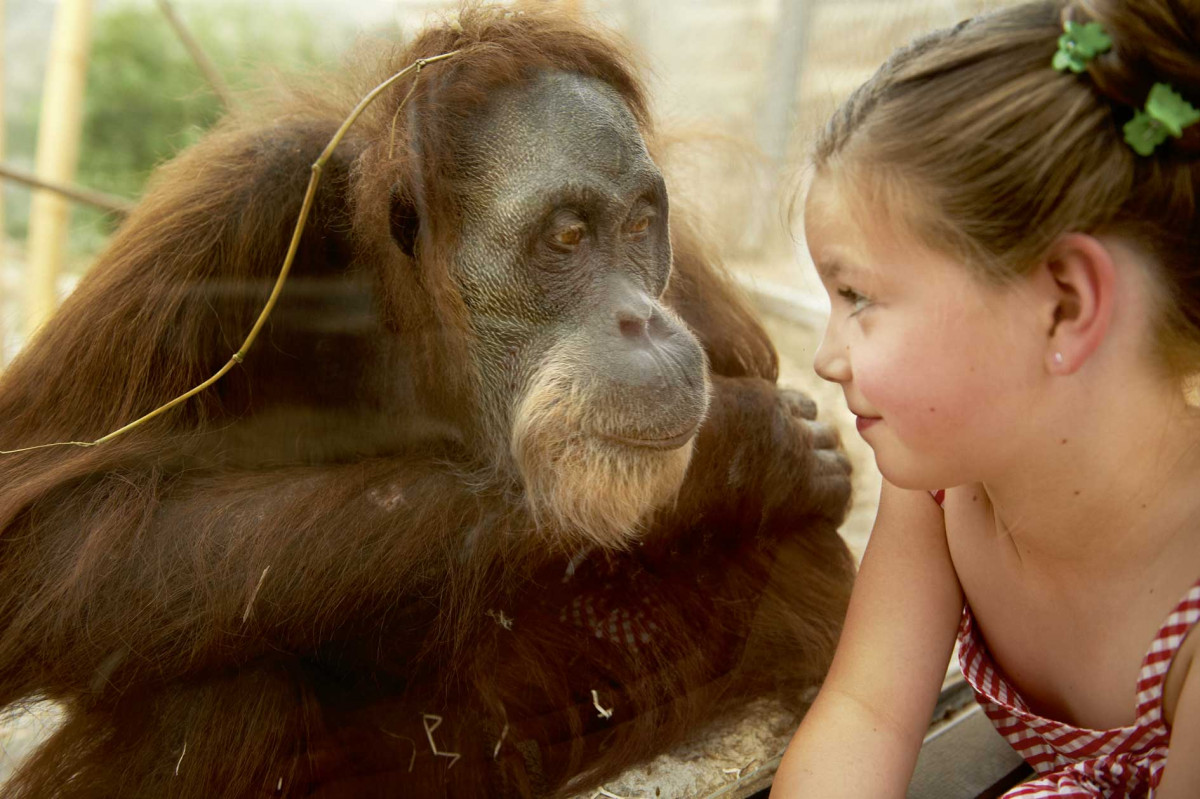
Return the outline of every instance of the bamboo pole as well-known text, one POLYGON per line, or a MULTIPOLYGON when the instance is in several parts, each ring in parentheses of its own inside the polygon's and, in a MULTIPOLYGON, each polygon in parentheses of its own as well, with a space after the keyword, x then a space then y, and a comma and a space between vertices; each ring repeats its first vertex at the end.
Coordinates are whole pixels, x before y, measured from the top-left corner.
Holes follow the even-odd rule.
MULTIPOLYGON (((60 0, 56 12, 38 129, 36 173, 41 180, 62 185, 72 183, 78 159, 82 120, 82 104, 89 48, 92 10, 91 0, 60 0)), ((30 220, 28 293, 26 299, 25 330, 30 336, 48 317, 57 305, 57 283, 66 242, 70 206, 66 198, 53 192, 38 189, 33 196, 30 220)))
MULTIPOLYGON (((0 371, 5 366, 6 334, 9 321, 7 314, 9 299, 2 283, 3 272, 7 267, 8 244, 7 240, 4 195, 4 186, 0 183, 0 371)), ((6 128, 5 101, 5 50, 3 43, 6 29, 5 14, 5 0, 0 0, 0 162, 4 161, 6 144, 5 137, 6 128)))
POLYGON ((765 89, 757 117, 756 141, 760 151, 766 158, 765 186, 740 244, 742 248, 760 257, 785 243, 779 214, 771 211, 780 204, 781 177, 787 173, 791 137, 796 128, 795 115, 801 74, 805 65, 814 0, 782 0, 779 5, 777 22, 764 77, 765 89))
MULTIPOLYGON (((6 146, 6 124, 7 118, 5 114, 5 49, 3 44, 6 27, 5 18, 5 0, 0 0, 0 163, 4 162, 6 146)), ((5 235, 5 205, 3 192, 0 188, 0 263, 3 263, 7 239, 5 235)), ((0 339, 0 352, 2 352, 2 339, 0 339)), ((0 335, 4 329, 0 327, 0 335)))

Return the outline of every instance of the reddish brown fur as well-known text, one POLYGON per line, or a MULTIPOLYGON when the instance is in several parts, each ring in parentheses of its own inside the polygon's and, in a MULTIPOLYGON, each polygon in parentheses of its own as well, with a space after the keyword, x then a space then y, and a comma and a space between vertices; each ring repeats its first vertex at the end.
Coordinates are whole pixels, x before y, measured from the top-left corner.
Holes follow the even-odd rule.
POLYGON ((392 119, 410 83, 400 82, 371 109, 329 164, 285 299, 245 363, 214 389, 123 438, 93 449, 53 448, 0 458, 0 705, 43 696, 66 704, 67 722, 0 793, 10 797, 230 797, 313 793, 324 796, 542 796, 597 782, 653 755, 755 696, 774 690, 793 700, 825 672, 848 594, 851 562, 835 531, 847 503, 845 471, 812 450, 790 400, 775 389, 776 358, 768 339, 706 250, 681 222, 674 222, 675 270, 667 300, 702 340, 713 372, 714 399, 679 496, 649 520, 631 551, 593 551, 568 574, 576 539, 537 534, 524 501, 496 481, 465 433, 446 443, 430 430, 471 430, 475 411, 463 355, 471 345, 448 268, 457 212, 448 186, 456 126, 497 86, 520 82, 531 68, 570 70, 600 78, 619 90, 643 126, 646 102, 620 48, 589 31, 554 16, 469 8, 456 29, 438 28, 385 58, 350 90, 271 107, 269 122, 235 118, 166 168, 90 274, 0 381, 0 448, 97 438, 186 390, 216 370, 241 343, 280 266, 312 162, 360 94, 415 59, 458 48, 464 53, 423 73, 407 112, 392 119), (424 204, 431 219, 414 260, 403 256, 388 234, 389 192, 396 184, 424 204), (636 644, 597 636, 593 619, 628 613, 636 644), (454 767, 428 750, 420 714, 439 713, 438 746, 464 755, 454 767), (592 689, 615 714, 605 721, 592 708, 592 689), (509 631, 488 610, 515 619, 509 631))

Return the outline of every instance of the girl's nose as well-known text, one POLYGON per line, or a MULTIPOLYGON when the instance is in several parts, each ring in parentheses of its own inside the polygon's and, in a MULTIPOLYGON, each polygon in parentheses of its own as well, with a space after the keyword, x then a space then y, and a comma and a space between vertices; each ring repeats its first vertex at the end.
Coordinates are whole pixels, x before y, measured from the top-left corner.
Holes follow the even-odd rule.
POLYGON ((850 363, 848 349, 835 333, 832 320, 826 327, 825 332, 814 359, 814 369, 820 377, 828 381, 841 384, 849 381, 851 377, 850 363))

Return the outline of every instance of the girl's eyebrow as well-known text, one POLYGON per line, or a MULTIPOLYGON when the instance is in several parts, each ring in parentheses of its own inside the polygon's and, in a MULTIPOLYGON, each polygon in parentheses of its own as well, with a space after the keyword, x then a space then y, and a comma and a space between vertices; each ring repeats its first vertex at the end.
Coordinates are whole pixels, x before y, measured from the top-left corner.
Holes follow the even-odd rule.
POLYGON ((814 262, 819 275, 825 282, 832 282, 838 279, 861 280, 870 270, 861 265, 859 261, 851 254, 849 258, 844 258, 842 254, 823 254, 821 258, 814 262))
POLYGON ((843 269, 842 262, 835 258, 824 258, 814 263, 819 274, 825 281, 834 281, 843 269))

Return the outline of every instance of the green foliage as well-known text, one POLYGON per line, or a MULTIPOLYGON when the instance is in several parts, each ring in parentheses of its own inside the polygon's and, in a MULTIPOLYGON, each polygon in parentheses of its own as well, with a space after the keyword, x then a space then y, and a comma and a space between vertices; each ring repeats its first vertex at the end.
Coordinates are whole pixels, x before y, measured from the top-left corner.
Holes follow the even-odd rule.
MULTIPOLYGON (((224 112, 220 101, 157 6, 141 3, 112 7, 95 20, 84 108, 83 133, 77 179, 80 185, 136 199, 154 168, 197 140, 224 112)), ((262 85, 266 76, 312 69, 332 60, 348 40, 350 31, 317 23, 303 14, 230 1, 222 3, 176 3, 177 10, 233 91, 262 85)), ((71 251, 91 254, 101 247, 114 221, 96 209, 75 205, 71 251)))
POLYGON ((98 22, 90 59, 84 116, 84 136, 80 153, 79 183, 130 197, 138 195, 151 168, 190 142, 217 119, 221 110, 219 101, 205 89, 202 77, 181 45, 151 9, 125 7, 103 16, 98 22))

